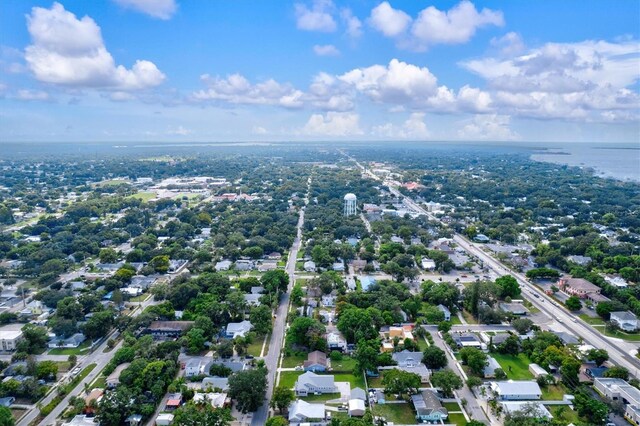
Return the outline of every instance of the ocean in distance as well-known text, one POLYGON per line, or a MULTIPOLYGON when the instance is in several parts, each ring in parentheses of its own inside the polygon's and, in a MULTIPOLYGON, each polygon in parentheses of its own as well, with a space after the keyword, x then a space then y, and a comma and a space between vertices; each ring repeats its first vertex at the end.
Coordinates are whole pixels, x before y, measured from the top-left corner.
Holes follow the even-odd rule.
POLYGON ((592 169, 595 175, 606 178, 611 178, 623 181, 640 182, 640 144, 632 145, 628 144, 614 145, 566 145, 559 147, 545 148, 530 155, 532 160, 592 169))

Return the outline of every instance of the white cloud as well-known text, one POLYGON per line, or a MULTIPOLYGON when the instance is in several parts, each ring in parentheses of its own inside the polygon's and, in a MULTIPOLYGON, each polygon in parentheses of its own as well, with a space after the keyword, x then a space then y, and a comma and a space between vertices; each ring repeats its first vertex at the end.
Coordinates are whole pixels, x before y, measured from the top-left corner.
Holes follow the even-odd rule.
POLYGON ((175 0, 113 0, 118 4, 123 7, 132 9, 143 13, 155 18, 166 20, 170 19, 173 16, 177 9, 177 5, 175 0))
POLYGON ((338 77, 339 80, 353 86, 360 92, 366 95, 374 101, 388 103, 403 103, 418 104, 424 102, 437 91, 437 78, 425 67, 421 68, 417 66, 400 61, 393 58, 387 66, 375 65, 365 68, 357 68, 338 77))
POLYGON ((340 55, 340 51, 333 45, 314 45, 313 49, 316 55, 321 56, 336 56, 340 55))
POLYGON ((128 69, 121 65, 116 66, 113 58, 104 45, 99 26, 88 15, 78 20, 73 13, 66 11, 60 3, 54 3, 51 9, 35 7, 27 18, 28 29, 33 42, 25 50, 25 58, 30 69, 38 80, 43 82, 78 87, 110 88, 122 90, 137 90, 156 86, 164 82, 165 76, 151 61, 137 60, 132 68, 128 69))
POLYGON ((217 76, 213 77, 206 74, 201 76, 201 80, 207 85, 208 89, 193 93, 193 98, 198 101, 205 101, 209 100, 220 101, 225 101, 234 104, 277 105, 287 108, 298 108, 303 106, 303 93, 295 89, 289 84, 281 84, 272 79, 259 83, 253 84, 240 74, 233 74, 223 78, 217 76))
POLYGON ((446 12, 431 6, 420 11, 415 19, 400 9, 395 9, 386 1, 372 9, 369 21, 371 26, 386 36, 397 40, 398 47, 416 50, 424 50, 430 46, 440 44, 459 44, 468 42, 475 34, 478 29, 489 25, 500 26, 505 25, 502 12, 484 8, 479 12, 469 0, 464 0, 446 12))
POLYGON ((176 128, 170 128, 167 132, 168 135, 183 136, 187 136, 193 133, 192 130, 186 128, 181 125, 180 125, 176 128))
POLYGON ((479 140, 502 141, 519 140, 521 136, 509 129, 510 120, 509 116, 493 114, 487 115, 477 115, 469 122, 458 131, 458 138, 465 140, 470 140, 474 141, 479 140))
POLYGON ((617 114, 616 117, 637 117, 640 106, 640 97, 636 91, 628 89, 638 82, 638 56, 640 52, 640 45, 634 40, 617 43, 602 41, 587 41, 579 43, 549 43, 521 54, 505 58, 490 57, 464 62, 462 66, 485 79, 493 92, 494 106, 509 113, 538 118, 558 118, 588 120, 599 120, 617 110, 635 110, 634 114, 617 114), (603 115, 601 111, 610 111, 603 115))
POLYGON ((324 116, 320 114, 313 114, 302 129, 302 134, 313 136, 328 136, 341 137, 361 135, 364 133, 360 128, 359 123, 359 115, 355 113, 329 111, 324 116))
POLYGON ((375 29, 381 32, 388 37, 395 37, 405 32, 413 19, 408 14, 401 10, 395 9, 386 1, 381 3, 372 10, 369 19, 369 24, 375 29))
POLYGON ((261 126, 254 126, 252 129, 252 134, 257 135, 264 135, 268 134, 268 133, 267 129, 261 126))
POLYGON ((341 10, 340 15, 343 21, 346 26, 346 33, 349 37, 354 38, 359 38, 362 34, 362 23, 359 18, 355 17, 350 9, 345 8, 341 10))
POLYGON ((331 0, 314 0, 312 7, 310 8, 303 4, 299 3, 295 5, 296 23, 298 29, 309 31, 330 32, 336 31, 337 25, 331 13, 334 8, 334 6, 331 0))
POLYGON ((16 99, 20 100, 29 101, 45 101, 51 99, 48 93, 44 91, 38 90, 20 89, 16 95, 16 99))
POLYGON ((408 119, 404 122, 402 126, 397 126, 391 123, 386 123, 382 125, 374 126, 372 129, 372 134, 378 137, 396 139, 403 139, 418 140, 430 138, 430 133, 424 121, 425 114, 416 112, 411 114, 408 119))
POLYGON ((506 56, 510 56, 520 54, 525 48, 524 42, 519 34, 514 32, 510 32, 499 38, 492 38, 490 42, 492 46, 498 48, 501 54, 506 56))
POLYGON ((135 97, 130 93, 121 91, 117 91, 110 94, 110 99, 114 101, 126 101, 135 99, 135 97))

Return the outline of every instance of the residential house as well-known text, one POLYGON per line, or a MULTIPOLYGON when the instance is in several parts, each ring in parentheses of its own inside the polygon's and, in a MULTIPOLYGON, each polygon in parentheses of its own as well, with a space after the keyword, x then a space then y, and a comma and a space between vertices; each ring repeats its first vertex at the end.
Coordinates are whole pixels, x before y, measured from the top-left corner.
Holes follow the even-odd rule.
POLYGON ((334 393, 338 392, 338 388, 335 385, 333 375, 318 375, 310 371, 308 371, 299 376, 294 387, 295 394, 298 396, 305 396, 318 393, 321 394, 334 393))
POLYGON ((118 365, 111 374, 107 377, 106 382, 107 388, 112 389, 116 387, 120 384, 120 382, 119 378, 121 374, 130 364, 131 363, 125 363, 118 365))
POLYGON ((446 321, 450 321, 451 319, 451 313, 449 309, 445 306, 441 304, 436 307, 444 314, 444 320, 446 321))
POLYGON ((155 421, 155 425, 158 426, 168 426, 172 424, 173 423, 174 415, 170 413, 162 413, 158 414, 155 421))
POLYGON ((306 272, 315 272, 316 270, 316 266, 315 262, 309 260, 309 261, 304 262, 304 263, 303 267, 306 272))
POLYGON ((409 339, 413 340, 414 338, 412 331, 414 327, 411 325, 405 325, 401 326, 393 326, 389 327, 389 338, 393 340, 396 336, 402 341, 409 339))
POLYGON ((626 280, 619 276, 605 275, 604 277, 605 281, 614 286, 621 289, 626 288, 630 285, 628 283, 626 280))
POLYGON ((37 300, 33 300, 26 305, 19 313, 21 316, 30 317, 35 317, 41 315, 45 310, 48 310, 41 301, 37 300))
POLYGON ((498 363, 496 359, 491 356, 488 356, 487 360, 487 364, 484 369, 483 372, 484 378, 495 378, 495 371, 502 368, 500 364, 498 363))
POLYGON ((350 396, 348 402, 348 413, 350 417, 360 417, 364 415, 366 411, 365 400, 366 402, 366 393, 363 389, 359 388, 355 388, 351 390, 350 396))
POLYGON ((63 426, 99 426, 99 422, 97 421, 95 417, 86 415, 75 415, 70 421, 63 423, 63 426))
POLYGON ((500 303, 499 307, 503 312, 510 313, 517 316, 524 316, 528 314, 529 310, 521 303, 500 303))
POLYGON ((347 342, 342 336, 342 335, 337 332, 329 332, 326 337, 328 349, 331 351, 336 350, 341 352, 346 350, 347 346, 347 342))
POLYGON ((231 405, 231 400, 226 393, 222 393, 214 392, 205 393, 195 392, 194 396, 192 401, 197 404, 201 404, 210 403, 212 407, 217 408, 221 408, 226 407, 231 405))
POLYGON ((369 287, 370 287, 376 283, 376 279, 374 277, 365 275, 359 275, 358 278, 360 282, 362 290, 363 291, 368 291, 369 287))
POLYGON ((251 289, 250 293, 253 294, 263 294, 265 289, 261 286, 252 286, 251 289))
POLYGON ((434 260, 423 257, 421 260, 421 266, 423 270, 431 271, 436 269, 436 265, 434 260))
POLYGON ((263 260, 258 262, 257 267, 258 271, 263 272, 274 270, 278 268, 278 261, 274 260, 263 260))
POLYGON ((538 384, 534 381, 505 381, 491 382, 490 386, 492 391, 495 393, 497 399, 502 401, 507 400, 540 400, 542 393, 538 384))
POLYGON ((90 414, 94 412, 94 410, 91 406, 92 401, 99 403, 102 398, 104 394, 104 390, 103 389, 95 388, 84 398, 85 404, 85 414, 90 414))
POLYGON ((589 264, 592 260, 592 258, 587 256, 576 255, 572 255, 567 257, 568 260, 581 266, 585 266, 589 264))
POLYGON ((291 404, 288 408, 288 421, 293 424, 306 423, 314 421, 321 421, 325 419, 325 404, 314 403, 310 403, 299 399, 291 403, 291 404))
POLYGON ((404 351, 392 353, 392 358, 398 365, 390 367, 420 375, 422 383, 428 382, 430 375, 430 371, 422 362, 423 352, 413 352, 406 350, 402 350, 404 351))
POLYGON ((251 260, 247 259, 238 259, 235 263, 235 269, 239 271, 249 271, 255 268, 255 262, 251 260))
POLYGON ((452 336, 454 340, 459 348, 468 347, 475 347, 482 350, 483 346, 482 343, 478 337, 478 336, 472 333, 463 333, 459 334, 457 333, 453 333, 452 336))
POLYGON ((539 376, 544 376, 548 375, 548 372, 543 368, 537 364, 533 363, 530 363, 528 369, 535 378, 541 377, 539 376))
POLYGON ((0 329, 0 351, 14 351, 19 341, 23 338, 23 334, 22 330, 17 329, 12 329, 9 327, 5 327, 0 329))
POLYGON ((303 366, 305 371, 324 372, 328 369, 327 358, 326 353, 319 351, 314 351, 309 353, 306 362, 305 360, 303 366))
POLYGON ((228 391, 229 387, 228 382, 228 377, 219 377, 215 376, 213 377, 205 377, 200 384, 200 388, 204 390, 209 389, 219 389, 222 391, 228 391))
POLYGON ((232 264, 233 263, 229 260, 222 260, 218 262, 217 262, 214 268, 215 268, 216 271, 228 271, 230 268, 232 264))
POLYGON ((183 398, 181 393, 174 393, 168 395, 166 404, 165 405, 165 409, 169 411, 174 410, 178 408, 182 405, 183 398))
POLYGON ((247 305, 252 306, 259 306, 260 304, 260 298, 263 296, 260 294, 255 294, 251 293, 253 294, 244 294, 245 302, 246 300, 247 305))
POLYGON ((185 368, 185 377, 190 377, 203 375, 208 368, 212 363, 211 359, 204 357, 195 357, 197 358, 192 358, 186 363, 185 368))
POLYGON ((226 328, 225 334, 227 338, 245 337, 246 333, 248 333, 253 327, 250 321, 244 320, 245 321, 234 323, 229 323, 226 328))
POLYGON ((557 336, 558 336, 561 341, 564 345, 576 345, 580 344, 580 339, 572 334, 562 331, 560 332, 552 332, 557 336))
POLYGON ((15 401, 15 397, 10 396, 8 397, 0 398, 0 406, 5 407, 10 407, 15 401))
POLYGON ((616 324, 621 329, 628 332, 635 332, 638 328, 638 319, 635 314, 629 311, 618 311, 610 313, 610 321, 616 324))
POLYGON ((152 335, 156 339, 176 338, 182 335, 186 331, 194 325, 194 321, 153 321, 147 328, 147 332, 152 335))
POLYGON ((323 295, 321 299, 321 302, 322 306, 329 307, 334 307, 336 298, 334 295, 328 294, 330 295, 323 295))
POLYGON ((332 268, 333 271, 340 272, 344 272, 345 270, 344 262, 340 261, 333 263, 332 268))
POLYGON ((423 391, 412 396, 412 402, 416 411, 416 419, 420 422, 432 422, 443 423, 448 417, 448 413, 447 409, 443 407, 439 399, 435 393, 429 390, 423 390, 423 391))
POLYGON ((488 243, 490 240, 490 238, 483 234, 478 234, 474 237, 474 241, 482 243, 488 243))

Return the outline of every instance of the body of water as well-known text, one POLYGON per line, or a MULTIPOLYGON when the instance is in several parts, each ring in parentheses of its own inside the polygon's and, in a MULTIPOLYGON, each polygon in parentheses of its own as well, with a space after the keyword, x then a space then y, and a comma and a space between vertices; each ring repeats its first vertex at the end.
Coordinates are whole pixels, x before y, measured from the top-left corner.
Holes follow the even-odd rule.
POLYGON ((625 181, 640 182, 640 145, 605 146, 601 145, 582 145, 568 146, 541 150, 531 155, 532 160, 593 169, 595 175, 625 181))

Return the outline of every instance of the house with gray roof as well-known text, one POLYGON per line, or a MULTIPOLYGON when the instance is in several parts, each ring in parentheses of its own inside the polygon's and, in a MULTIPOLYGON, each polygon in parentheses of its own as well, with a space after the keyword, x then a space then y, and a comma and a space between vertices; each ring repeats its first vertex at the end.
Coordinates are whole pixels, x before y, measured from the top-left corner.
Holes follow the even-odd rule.
POLYGON ((318 375, 310 371, 308 371, 299 376, 294 387, 295 394, 298 396, 306 396, 318 393, 322 394, 333 393, 337 393, 338 389, 335 385, 333 375, 318 375))
POLYGON ((227 338, 245 337, 246 333, 248 333, 253 327, 250 321, 244 320, 245 321, 234 323, 229 323, 226 328, 225 334, 227 338))
POLYGON ((430 375, 430 371, 422 362, 423 352, 411 352, 407 350, 404 350, 400 352, 396 352, 392 354, 392 359, 397 362, 397 366, 391 366, 390 368, 398 369, 407 372, 413 373, 419 375, 422 383, 428 382, 430 375))
POLYGON ((516 381, 511 380, 507 381, 491 382, 490 387, 498 400, 541 400, 542 391, 536 381, 516 381))
POLYGON ((200 384, 200 388, 203 389, 211 388, 212 389, 220 389, 223 391, 227 391, 229 388, 228 381, 228 377, 219 377, 216 376, 212 377, 205 377, 200 384))
POLYGON ((630 311, 617 311, 610 313, 610 320, 623 330, 628 332, 632 332, 638 330, 638 320, 637 316, 630 311))
POLYGON ((412 402, 416 412, 415 418, 420 422, 436 422, 440 423, 448 418, 448 413, 447 409, 443 407, 439 399, 435 393, 429 390, 425 390, 412 396, 412 402))

